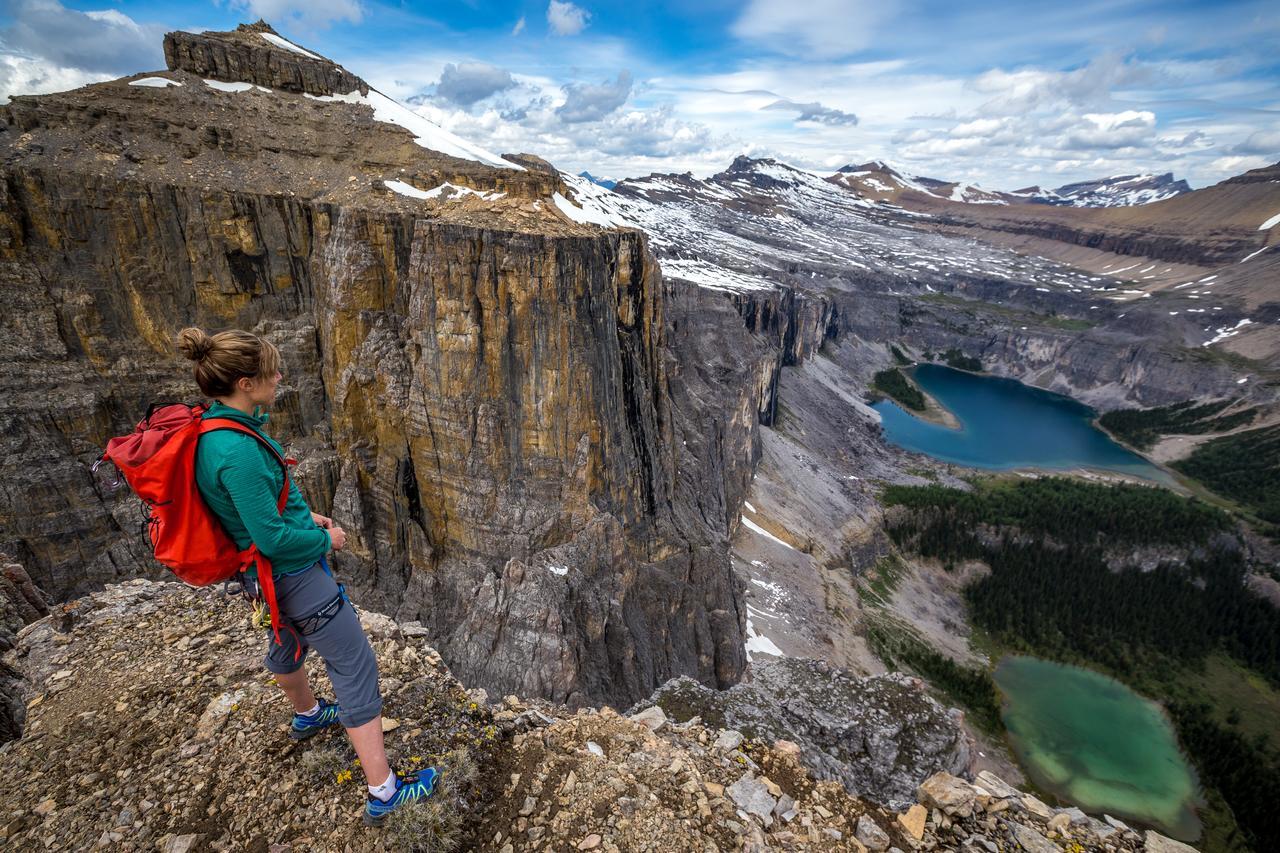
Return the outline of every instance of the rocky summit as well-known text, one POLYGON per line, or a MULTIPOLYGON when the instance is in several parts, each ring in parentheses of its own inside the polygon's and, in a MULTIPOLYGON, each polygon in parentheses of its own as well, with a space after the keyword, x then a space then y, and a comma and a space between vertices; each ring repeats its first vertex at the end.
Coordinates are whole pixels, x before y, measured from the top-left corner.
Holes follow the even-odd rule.
MULTIPOLYGON (((652 702, 626 717, 609 707, 582 709, 465 689, 426 640, 427 629, 366 611, 361 618, 374 644, 386 694, 384 726, 392 761, 405 771, 431 764, 445 769, 438 795, 376 830, 361 826, 364 787, 348 743, 336 732, 300 744, 287 738, 288 705, 259 665, 266 632, 252 626, 245 605, 218 592, 138 579, 78 598, 22 629, 6 660, 22 672, 27 723, 23 736, 0 747, 0 843, 13 850, 306 851, 360 850, 609 851, 829 850, 834 851, 1181 851, 1189 849, 1158 834, 1052 807, 985 772, 971 782, 920 766, 906 797, 853 796, 840 783, 816 780, 808 768, 810 746, 743 733, 697 716, 676 722, 652 702)), ((794 720, 804 716, 808 698, 798 695, 788 706, 794 720)), ((313 659, 311 673, 322 694, 327 685, 322 666, 313 659)))

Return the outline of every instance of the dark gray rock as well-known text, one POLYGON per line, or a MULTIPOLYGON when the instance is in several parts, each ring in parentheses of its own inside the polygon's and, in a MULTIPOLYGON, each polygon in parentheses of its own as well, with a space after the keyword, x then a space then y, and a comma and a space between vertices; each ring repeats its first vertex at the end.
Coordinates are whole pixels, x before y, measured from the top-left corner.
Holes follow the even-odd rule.
POLYGON ((698 715, 709 725, 731 727, 747 736, 771 742, 784 738, 801 746, 801 761, 819 778, 839 781, 854 793, 898 810, 915 802, 916 786, 938 771, 967 776, 975 751, 956 715, 932 700, 918 679, 901 674, 859 678, 815 660, 779 659, 752 663, 753 680, 722 691, 710 690, 685 677, 663 685, 649 700, 663 707, 669 717, 682 721, 698 715))

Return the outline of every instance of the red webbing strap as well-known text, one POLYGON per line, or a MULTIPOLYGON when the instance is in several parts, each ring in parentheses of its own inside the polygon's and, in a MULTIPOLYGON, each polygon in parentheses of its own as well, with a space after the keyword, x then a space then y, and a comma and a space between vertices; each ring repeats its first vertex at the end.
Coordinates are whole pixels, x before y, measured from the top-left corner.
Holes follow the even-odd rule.
MULTIPOLYGON (((258 574, 258 584, 269 610, 274 639, 277 644, 283 645, 280 639, 281 620, 276 595, 271 561, 258 548, 254 543, 240 555, 243 562, 239 571, 243 572, 256 563, 258 574)), ((252 436, 268 449, 282 466, 284 477, 282 489, 277 501, 277 513, 282 515, 289 497, 291 481, 289 466, 296 465, 296 460, 283 457, 264 437, 248 426, 228 418, 208 418, 201 421, 200 434, 221 429, 230 429, 252 436)), ((295 661, 301 656, 301 644, 297 643, 295 661)))

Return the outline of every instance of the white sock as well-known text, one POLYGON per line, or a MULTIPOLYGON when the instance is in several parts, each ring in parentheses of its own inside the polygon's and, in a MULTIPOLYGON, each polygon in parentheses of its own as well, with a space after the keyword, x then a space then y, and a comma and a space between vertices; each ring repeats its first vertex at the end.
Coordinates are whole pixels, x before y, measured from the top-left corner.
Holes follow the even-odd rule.
POLYGON ((396 777, 393 769, 385 782, 377 786, 371 785, 367 785, 370 794, 385 802, 389 800, 394 794, 396 790, 396 777))
POLYGON ((320 708, 318 700, 315 705, 309 710, 304 712, 300 712, 300 716, 312 716, 319 712, 320 708))

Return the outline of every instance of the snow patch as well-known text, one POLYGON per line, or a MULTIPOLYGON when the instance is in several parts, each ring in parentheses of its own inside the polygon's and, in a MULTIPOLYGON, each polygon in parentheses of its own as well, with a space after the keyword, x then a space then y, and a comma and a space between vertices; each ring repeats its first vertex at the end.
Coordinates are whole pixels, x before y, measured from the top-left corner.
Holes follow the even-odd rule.
POLYGON ((775 536, 749 519, 744 516, 740 516, 741 523, 752 531, 792 550, 797 550, 795 547, 775 536))
POLYGON ((1251 325, 1253 321, 1247 318, 1241 320, 1233 327, 1219 327, 1216 331, 1217 333, 1214 338, 1202 344, 1203 348, 1231 337, 1242 331, 1245 326, 1251 325))
POLYGON ((1280 214, 1276 214, 1276 215, 1263 222, 1258 230, 1267 230, 1280 223, 1280 214))
POLYGON ((321 57, 304 49, 273 33, 260 33, 263 39, 276 46, 292 52, 306 57, 323 61, 321 57))
POLYGON ((765 279, 731 270, 700 260, 673 259, 660 261, 665 274, 671 277, 687 280, 704 287, 720 290, 740 291, 747 290, 774 290, 778 285, 765 279))
POLYGON ((374 120, 400 126, 414 135, 416 143, 425 148, 451 156, 480 162, 495 167, 524 171, 523 167, 505 160, 498 156, 455 135, 376 90, 370 89, 368 95, 362 96, 358 89, 346 94, 319 96, 304 92, 304 97, 327 103, 363 104, 374 109, 374 120))
POLYGON ((154 88, 164 88, 172 86, 182 86, 182 82, 163 77, 153 76, 132 81, 127 85, 154 88))
POLYGON ((493 201, 504 197, 506 193, 480 191, 446 182, 430 190, 422 190, 407 183, 398 180, 384 181, 387 187, 398 194, 419 199, 437 199, 443 197, 449 200, 460 199, 468 195, 474 195, 486 201, 493 201))
POLYGON ((757 512, 756 508, 748 501, 744 501, 744 505, 747 510, 753 513, 757 512))
MULTIPOLYGON (((777 597, 782 598, 788 597, 786 593, 777 583, 763 581, 758 579, 752 578, 749 582, 764 589, 771 594, 777 597)), ((753 565, 760 561, 752 561, 753 565)))
POLYGON ((562 577, 566 576, 568 573, 568 568, 564 566, 548 565, 548 571, 555 575, 562 577))
POLYGON ((756 632, 752 621, 749 616, 746 623, 747 639, 745 645, 748 661, 752 660, 752 653, 760 653, 772 655, 779 657, 786 657, 783 653, 769 638, 756 632))
POLYGON ((271 89, 246 82, 239 81, 235 82, 228 82, 210 79, 204 79, 205 84, 214 89, 219 91, 232 93, 248 91, 254 89, 266 93, 271 93, 271 89))
POLYGON ((1270 248, 1270 246, 1265 246, 1251 253, 1240 261, 1239 263, 1243 263, 1255 257, 1270 248))

